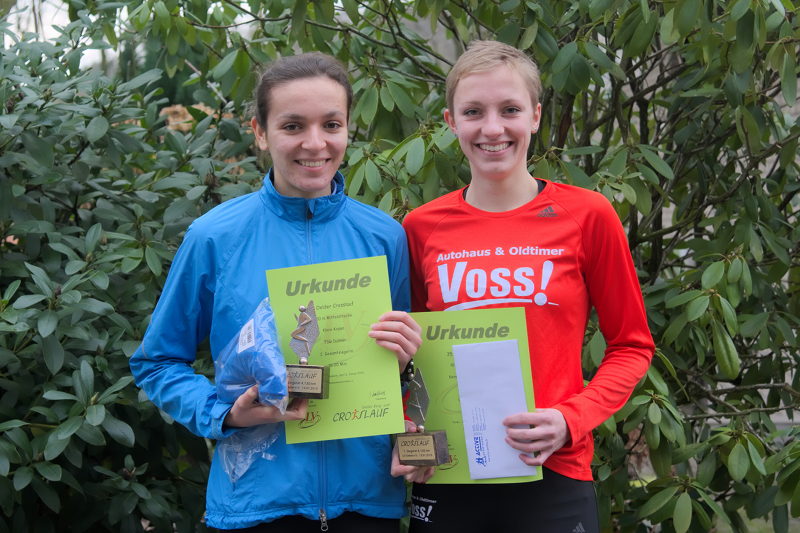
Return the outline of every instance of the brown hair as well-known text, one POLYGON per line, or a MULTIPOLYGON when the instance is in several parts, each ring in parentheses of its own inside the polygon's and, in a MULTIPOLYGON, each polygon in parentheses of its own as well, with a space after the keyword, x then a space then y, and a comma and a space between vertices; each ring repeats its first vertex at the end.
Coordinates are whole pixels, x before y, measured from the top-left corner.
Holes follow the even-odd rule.
POLYGON ((504 65, 516 72, 522 77, 528 88, 534 108, 539 102, 539 98, 542 90, 539 72, 536 63, 523 52, 509 45, 497 41, 477 40, 471 42, 466 50, 458 59, 448 74, 446 81, 446 97, 448 109, 453 110, 453 101, 456 88, 460 80, 469 74, 485 72, 504 65))
POLYGON ((292 56, 282 57, 269 64, 259 76, 259 82, 254 93, 254 113, 260 127, 266 130, 270 103, 270 95, 273 88, 292 81, 300 79, 318 77, 327 77, 341 85, 346 92, 348 114, 352 103, 353 93, 345 67, 334 57, 318 52, 311 52, 292 56))

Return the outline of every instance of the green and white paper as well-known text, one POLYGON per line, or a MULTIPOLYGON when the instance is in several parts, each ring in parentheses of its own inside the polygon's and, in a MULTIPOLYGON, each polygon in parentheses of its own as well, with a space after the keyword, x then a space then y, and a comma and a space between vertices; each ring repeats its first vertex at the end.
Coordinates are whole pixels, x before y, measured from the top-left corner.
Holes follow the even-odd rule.
POLYGON ((541 468, 537 475, 482 479, 471 479, 470 472, 452 346, 503 340, 517 340, 526 404, 530 412, 535 407, 524 309, 520 308, 488 309, 417 313, 411 313, 422 328, 422 346, 415 356, 415 365, 423 371, 430 399, 425 427, 427 431, 446 430, 451 461, 437 467, 434 475, 427 483, 452 484, 493 483, 512 483, 532 481, 541 479, 541 468))
POLYGON ((377 345, 368 334, 371 324, 375 323, 380 315, 392 309, 391 297, 385 256, 373 257, 268 270, 266 274, 271 304, 275 317, 281 347, 286 363, 297 363, 297 357, 290 348, 291 333, 297 326, 298 307, 314 300, 320 333, 309 359, 310 365, 328 365, 330 372, 329 398, 322 400, 310 400, 306 420, 285 422, 287 444, 398 433, 404 431, 404 427, 397 359, 393 353, 377 345))

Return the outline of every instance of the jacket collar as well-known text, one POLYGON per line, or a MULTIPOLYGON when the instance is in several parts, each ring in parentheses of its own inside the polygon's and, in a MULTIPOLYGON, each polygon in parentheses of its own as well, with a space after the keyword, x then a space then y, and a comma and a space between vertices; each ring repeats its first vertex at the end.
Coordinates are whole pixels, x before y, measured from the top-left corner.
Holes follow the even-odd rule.
POLYGON ((272 168, 263 179, 263 185, 259 194, 267 207, 280 217, 292 221, 304 221, 312 217, 315 221, 324 221, 334 218, 345 205, 344 178, 338 170, 332 181, 333 192, 326 196, 310 199, 284 196, 275 189, 272 178, 272 168))

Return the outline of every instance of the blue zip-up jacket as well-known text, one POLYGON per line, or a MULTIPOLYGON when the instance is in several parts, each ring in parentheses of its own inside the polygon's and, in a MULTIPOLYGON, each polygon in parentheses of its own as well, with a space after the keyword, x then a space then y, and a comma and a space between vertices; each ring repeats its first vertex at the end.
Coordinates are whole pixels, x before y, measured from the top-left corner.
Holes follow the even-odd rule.
MULTIPOLYGON (((192 370, 198 344, 208 336, 214 358, 240 329, 261 300, 268 295, 265 272, 269 269, 348 259, 386 255, 394 309, 409 309, 408 255, 405 234, 398 223, 379 210, 345 196, 343 175, 335 175, 332 195, 311 199, 281 196, 274 188, 269 172, 261 190, 226 202, 194 221, 176 255, 141 345, 129 361, 136 382, 156 405, 197 435, 218 440, 238 431, 221 425, 232 405, 218 400, 214 384, 192 370)), ((404 513, 404 481, 390 477, 391 447, 387 436, 286 445, 281 423, 279 436, 268 450, 271 459, 258 458, 234 485, 221 466, 219 452, 215 452, 208 481, 206 519, 208 526, 224 529, 245 528, 290 514, 324 521, 348 510, 380 518, 400 518, 404 513)))

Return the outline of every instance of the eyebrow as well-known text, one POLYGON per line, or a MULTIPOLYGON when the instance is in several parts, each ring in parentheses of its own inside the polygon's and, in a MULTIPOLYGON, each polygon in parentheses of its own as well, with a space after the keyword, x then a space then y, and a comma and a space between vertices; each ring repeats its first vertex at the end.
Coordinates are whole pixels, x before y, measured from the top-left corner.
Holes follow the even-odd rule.
MULTIPOLYGON (((515 99, 510 98, 503 100, 498 104, 502 106, 509 105, 515 105, 517 106, 524 105, 524 101, 520 100, 519 101, 515 99)), ((474 101, 463 102, 461 105, 463 107, 478 106, 482 106, 486 105, 486 102, 478 100, 474 101)))
MULTIPOLYGON (((280 114, 277 118, 281 120, 302 121, 307 120, 308 117, 304 115, 295 113, 287 113, 285 114, 280 114)), ((339 111, 331 111, 323 115, 323 119, 327 120, 329 119, 346 116, 345 114, 339 111)))

